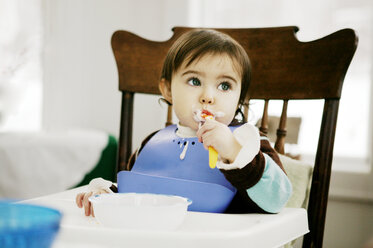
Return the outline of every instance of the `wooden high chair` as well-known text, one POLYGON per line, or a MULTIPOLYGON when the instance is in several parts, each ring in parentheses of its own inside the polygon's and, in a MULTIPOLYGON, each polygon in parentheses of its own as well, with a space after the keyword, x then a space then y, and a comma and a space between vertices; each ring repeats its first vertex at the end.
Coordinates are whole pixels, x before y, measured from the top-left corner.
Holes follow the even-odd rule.
MULTIPOLYGON (((310 231, 304 238, 303 247, 322 247, 332 161, 334 141, 339 103, 345 75, 357 46, 358 40, 354 31, 350 29, 344 29, 317 40, 309 42, 301 42, 297 40, 296 35, 298 27, 287 27, 232 29, 216 29, 229 35, 239 42, 248 53, 252 66, 252 81, 247 97, 247 102, 251 99, 263 99, 265 103, 260 131, 267 132, 268 104, 271 99, 283 100, 283 107, 280 120, 275 148, 279 153, 284 154, 284 142, 286 134, 286 113, 289 100, 299 100, 324 99, 324 107, 312 179, 311 190, 308 207, 308 218, 310 231)), ((112 46, 117 64, 119 76, 119 89, 122 93, 122 100, 119 147, 118 170, 124 169, 132 151, 131 143, 132 139, 133 101, 135 93, 159 94, 158 85, 163 60, 170 46, 182 33, 190 29, 185 27, 174 27, 174 34, 169 40, 162 42, 149 41, 127 31, 116 31, 112 37, 112 46)), ((171 108, 169 108, 168 123, 171 119, 171 108)))

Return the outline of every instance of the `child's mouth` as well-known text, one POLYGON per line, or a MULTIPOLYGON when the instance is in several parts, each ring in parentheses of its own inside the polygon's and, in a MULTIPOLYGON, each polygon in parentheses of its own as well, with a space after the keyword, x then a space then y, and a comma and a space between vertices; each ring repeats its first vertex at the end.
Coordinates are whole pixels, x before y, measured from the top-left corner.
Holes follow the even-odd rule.
POLYGON ((193 116, 195 121, 199 123, 201 123, 205 122, 206 118, 210 118, 215 119, 215 117, 221 117, 225 115, 224 113, 220 111, 216 112, 213 112, 209 110, 205 109, 198 109, 193 111, 194 116, 193 116))
POLYGON ((205 109, 203 109, 201 113, 201 114, 210 116, 214 116, 214 114, 213 114, 209 111, 205 109))

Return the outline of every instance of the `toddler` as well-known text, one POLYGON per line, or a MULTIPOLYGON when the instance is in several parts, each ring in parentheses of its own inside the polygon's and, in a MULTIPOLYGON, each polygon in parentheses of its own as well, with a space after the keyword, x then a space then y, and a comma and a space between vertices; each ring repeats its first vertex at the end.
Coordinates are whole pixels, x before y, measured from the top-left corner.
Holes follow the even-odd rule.
MULTIPOLYGON (((171 47, 165 59, 159 84, 159 88, 165 101, 171 105, 179 121, 177 125, 172 125, 150 135, 144 140, 141 146, 131 157, 127 165, 127 170, 158 176, 166 176, 231 186, 234 190, 234 194, 228 205, 219 212, 240 213, 256 212, 261 213, 277 213, 283 208, 290 197, 292 192, 292 187, 277 154, 270 144, 267 138, 252 125, 247 123, 240 123, 240 109, 245 99, 249 87, 251 70, 249 58, 242 46, 229 36, 218 31, 207 29, 194 29, 183 34, 171 47), (177 156, 169 152, 173 144, 181 140, 187 140, 181 145, 185 148, 177 156), (209 152, 215 151, 218 155, 215 169, 209 167, 208 160, 209 152), (188 151, 193 145, 195 152, 188 151)), ((84 207, 86 215, 93 215, 93 210, 87 198, 94 194, 106 193, 115 191, 112 183, 95 178, 90 184, 89 191, 77 195, 76 200, 78 207, 84 207)))

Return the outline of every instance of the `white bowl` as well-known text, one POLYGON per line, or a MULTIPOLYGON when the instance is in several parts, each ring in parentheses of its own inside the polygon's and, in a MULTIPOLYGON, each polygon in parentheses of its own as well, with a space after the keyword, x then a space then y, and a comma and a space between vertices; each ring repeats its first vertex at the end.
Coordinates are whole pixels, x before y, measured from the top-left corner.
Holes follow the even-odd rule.
POLYGON ((136 193, 117 193, 115 194, 104 194, 92 196, 89 199, 93 206, 95 216, 98 222, 103 225, 109 227, 135 229, 170 230, 173 230, 182 224, 186 214, 188 206, 192 201, 184 197, 158 194, 136 193))

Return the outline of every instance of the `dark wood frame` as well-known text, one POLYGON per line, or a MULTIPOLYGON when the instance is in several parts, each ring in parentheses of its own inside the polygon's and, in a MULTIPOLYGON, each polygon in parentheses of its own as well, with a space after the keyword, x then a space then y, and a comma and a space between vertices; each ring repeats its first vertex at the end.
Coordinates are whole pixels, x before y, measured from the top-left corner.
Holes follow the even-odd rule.
MULTIPOLYGON (((296 37, 297 27, 285 27, 237 29, 216 29, 230 35, 242 45, 249 55, 252 66, 252 82, 246 99, 263 99, 266 103, 263 113, 261 130, 266 131, 268 102, 272 99, 282 99, 284 104, 277 135, 275 149, 280 153, 284 154, 284 142, 286 134, 286 115, 288 100, 325 99, 324 107, 314 168, 308 210, 309 232, 304 238, 303 247, 322 247, 324 229, 332 162, 334 141, 339 103, 344 78, 357 46, 358 39, 353 29, 344 29, 317 40, 308 42, 300 42, 296 37)), ((132 33, 124 31, 118 31, 113 34, 111 42, 117 64, 119 76, 119 89, 122 93, 122 100, 118 165, 117 170, 123 170, 131 154, 133 109, 134 93, 160 94, 158 85, 163 59, 172 43, 183 33, 192 28, 182 27, 174 27, 174 34, 169 40, 161 42, 146 40, 132 33)))

